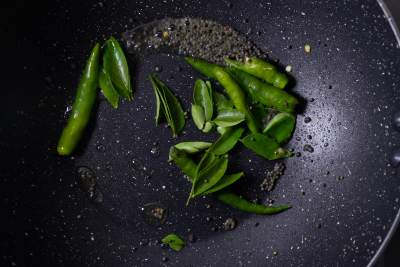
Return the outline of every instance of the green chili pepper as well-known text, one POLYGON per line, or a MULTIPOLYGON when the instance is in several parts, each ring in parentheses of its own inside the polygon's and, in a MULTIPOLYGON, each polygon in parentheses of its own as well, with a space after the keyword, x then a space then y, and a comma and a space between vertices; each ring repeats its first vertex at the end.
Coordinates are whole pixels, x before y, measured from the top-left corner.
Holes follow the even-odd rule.
POLYGON ((274 138, 277 142, 281 144, 290 139, 295 128, 296 119, 294 115, 287 113, 280 113, 275 116, 272 119, 267 125, 263 131, 263 133, 269 136, 274 138))
POLYGON ((237 110, 241 111, 245 115, 247 124, 251 132, 258 132, 258 126, 253 116, 249 110, 247 105, 245 96, 238 84, 235 81, 225 70, 224 68, 218 65, 210 63, 204 60, 200 59, 196 59, 189 57, 185 57, 185 60, 194 68, 203 74, 211 78, 215 79, 223 86, 234 105, 237 110))
POLYGON ((70 116, 59 140, 57 150, 59 155, 69 155, 72 153, 79 141, 89 120, 92 108, 96 99, 97 94, 98 78, 99 63, 100 45, 96 43, 87 62, 80 80, 70 116))
POLYGON ((298 104, 298 100, 293 96, 284 91, 272 86, 265 83, 261 81, 255 77, 243 71, 234 68, 230 68, 229 71, 241 87, 247 91, 251 95, 253 99, 269 107, 272 107, 282 112, 293 113, 296 105, 298 104))
POLYGON ((119 102, 119 95, 112 83, 111 79, 109 75, 105 70, 103 67, 99 72, 99 87, 100 87, 103 94, 107 100, 111 105, 114 109, 118 108, 119 102))
MULTIPOLYGON (((290 208, 291 207, 287 205, 275 206, 267 206, 256 204, 245 199, 237 195, 229 190, 225 189, 225 190, 214 192, 213 195, 217 197, 218 200, 236 209, 247 212, 251 213, 262 214, 272 214, 276 213, 281 212, 290 208)), ((174 161, 177 166, 186 174, 190 181, 193 181, 193 177, 195 176, 197 166, 195 162, 191 160, 185 152, 179 150, 174 147, 171 147, 169 156, 170 160, 174 161)), ((225 175, 221 180, 225 179, 225 175)), ((239 175, 240 173, 233 175, 239 175)))
POLYGON ((117 40, 113 37, 112 37, 106 41, 104 45, 103 62, 104 67, 106 71, 110 76, 111 80, 119 94, 123 97, 128 100, 132 100, 133 97, 132 94, 131 80, 129 72, 128 64, 123 51, 117 40))
POLYGON ((167 234, 161 241, 162 243, 167 245, 172 249, 178 252, 179 251, 185 246, 185 243, 178 235, 174 234, 167 234))
POLYGON ((232 207, 242 211, 256 214, 267 215, 275 214, 287 210, 292 207, 288 205, 272 206, 267 206, 254 203, 247 200, 228 190, 223 190, 214 193, 218 200, 232 207))
POLYGON ((287 85, 288 81, 288 77, 284 73, 280 73, 275 66, 259 58, 251 57, 253 58, 246 58, 245 63, 240 62, 226 58, 225 61, 229 66, 242 70, 271 84, 278 88, 283 89, 287 85))
POLYGON ((261 156, 269 160, 272 160, 289 157, 293 155, 293 153, 286 150, 280 147, 279 143, 272 138, 268 136, 258 133, 250 134, 245 137, 241 140, 244 145, 249 149, 256 153, 256 154, 261 156))

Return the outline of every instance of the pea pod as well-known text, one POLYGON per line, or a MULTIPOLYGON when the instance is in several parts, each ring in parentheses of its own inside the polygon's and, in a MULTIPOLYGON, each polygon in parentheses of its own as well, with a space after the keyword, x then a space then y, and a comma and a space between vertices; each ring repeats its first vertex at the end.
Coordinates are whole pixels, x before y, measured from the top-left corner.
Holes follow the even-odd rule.
POLYGON ((239 210, 250 213, 264 215, 270 215, 282 212, 287 210, 291 208, 291 206, 287 205, 271 206, 267 206, 254 203, 247 200, 229 190, 223 190, 215 193, 215 195, 219 201, 239 210))
POLYGON ((275 116, 272 119, 267 125, 263 131, 263 133, 273 138, 280 144, 290 139, 295 128, 296 119, 294 115, 287 113, 280 113, 275 116))
POLYGON ((288 77, 283 73, 279 72, 275 66, 268 62, 256 57, 246 58, 244 63, 226 58, 225 61, 229 66, 239 69, 246 72, 267 82, 278 88, 283 89, 287 85, 288 81, 288 77))
POLYGON ((91 112, 97 95, 98 77, 99 63, 100 45, 96 44, 92 50, 89 58, 87 62, 79 83, 69 119, 62 133, 58 143, 57 150, 59 155, 70 155, 73 151, 81 138, 90 118, 91 112))
POLYGON ((110 76, 111 80, 119 94, 127 100, 133 100, 132 92, 131 81, 128 65, 123 51, 120 45, 117 40, 113 36, 105 42, 103 50, 103 64, 106 71, 110 76))
POLYGON ((196 59, 189 57, 185 57, 186 62, 192 66, 192 67, 210 78, 216 79, 224 88, 230 98, 236 109, 240 111, 245 114, 247 124, 251 132, 258 132, 258 126, 253 116, 249 110, 247 105, 245 96, 238 84, 235 81, 225 70, 224 68, 218 65, 210 63, 204 60, 200 59, 196 59))
POLYGON ((111 79, 109 75, 105 70, 106 69, 102 68, 101 69, 99 73, 99 86, 103 94, 107 100, 111 105, 114 109, 118 108, 119 102, 119 95, 112 83, 111 79))
MULTIPOLYGON (((275 206, 266 206, 257 204, 249 201, 237 195, 228 189, 219 191, 212 193, 219 201, 236 209, 246 212, 258 214, 272 214, 276 213, 281 212, 290 208, 291 207, 287 205, 275 206)), ((171 147, 170 152, 170 158, 188 177, 190 181, 192 181, 196 171, 197 164, 189 158, 185 152, 179 150, 174 147, 171 147)), ((225 178, 223 177, 221 180, 225 178)))
POLYGON ((265 83, 253 76, 247 73, 240 70, 234 68, 230 68, 229 71, 238 83, 245 91, 251 95, 253 99, 265 105, 276 109, 282 112, 293 113, 297 104, 298 104, 298 100, 293 96, 284 91, 272 86, 265 83))
POLYGON ((257 133, 255 134, 250 134, 241 140, 246 147, 254 152, 258 155, 263 157, 269 160, 273 160, 283 158, 289 157, 294 154, 280 147, 279 143, 272 138, 262 134, 257 133))

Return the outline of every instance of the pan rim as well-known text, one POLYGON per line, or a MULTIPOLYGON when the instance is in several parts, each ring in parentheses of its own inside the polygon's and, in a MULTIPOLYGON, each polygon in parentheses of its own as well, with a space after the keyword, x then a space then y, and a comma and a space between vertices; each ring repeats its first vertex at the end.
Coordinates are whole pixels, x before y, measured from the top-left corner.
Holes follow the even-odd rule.
MULTIPOLYGON (((374 255, 371 259, 367 266, 368 267, 372 267, 376 265, 377 261, 381 258, 385 251, 389 243, 392 239, 394 235, 399 228, 400 220, 400 209, 398 209, 397 214, 392 224, 383 241, 374 255)), ((396 39, 398 49, 399 47, 400 49, 400 32, 395 20, 394 19, 391 12, 385 2, 385 0, 376 0, 378 4, 381 8, 387 21, 389 24, 393 32, 396 39)))

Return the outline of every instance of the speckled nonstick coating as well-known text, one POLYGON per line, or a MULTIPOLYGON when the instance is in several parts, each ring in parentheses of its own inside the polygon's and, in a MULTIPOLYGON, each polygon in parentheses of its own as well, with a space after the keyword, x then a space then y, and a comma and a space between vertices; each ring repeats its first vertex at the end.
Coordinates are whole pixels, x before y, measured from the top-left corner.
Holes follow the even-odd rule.
POLYGON ((241 266, 366 266, 376 254, 394 224, 400 205, 400 172, 388 165, 390 155, 400 144, 400 135, 391 125, 391 116, 400 108, 400 52, 394 35, 377 1, 300 1, 283 0, 279 1, 215 1, 78 1, 71 3, 60 1, 17 3, 19 11, 13 14, 4 9, 4 18, 18 22, 2 29, 2 36, 18 37, 16 45, 18 56, 14 58, 15 44, 3 41, 2 59, 10 64, 1 64, 2 82, 0 116, 2 123, 0 128, 2 225, 0 251, 6 266, 241 266), (236 149, 232 167, 246 171, 247 177, 237 186, 239 191, 251 198, 274 198, 276 203, 292 203, 293 209, 275 216, 256 216, 237 212, 209 198, 193 201, 189 207, 184 207, 189 185, 177 168, 166 162, 169 146, 177 141, 192 139, 214 140, 215 136, 198 133, 190 119, 184 133, 174 141, 168 128, 154 126, 154 96, 146 76, 157 66, 163 66, 159 76, 179 95, 185 108, 189 107, 194 77, 200 77, 178 57, 157 54, 140 62, 129 62, 135 74, 135 101, 123 104, 115 111, 101 97, 90 126, 77 154, 72 158, 60 158, 55 153, 55 145, 65 120, 64 111, 72 99, 79 74, 94 40, 100 41, 111 33, 118 37, 123 31, 165 16, 173 17, 192 16, 213 19, 248 34, 249 38, 283 65, 292 64, 296 84, 293 91, 307 99, 306 111, 298 117, 297 129, 289 145, 302 153, 302 157, 286 160, 287 170, 271 194, 260 192, 258 185, 272 165, 241 149, 236 149), (97 175, 98 188, 103 194, 103 203, 93 203, 80 191, 77 181, 76 168, 83 165, 90 167, 97 175), (176 232, 186 238, 191 231, 197 240, 178 253, 160 247, 156 241, 169 232, 176 232), (161 227, 147 224, 140 207, 153 202, 160 203, 169 210, 167 219, 161 227), (219 227, 228 216, 237 219, 238 225, 234 231, 212 231, 211 227, 219 227), (158 157, 150 153, 155 141, 161 152, 158 157), (302 152, 307 143, 314 147, 314 153, 302 152), (306 43, 312 46, 312 54, 306 54, 303 48, 306 43), (311 122, 303 123, 306 116, 311 117, 311 122))

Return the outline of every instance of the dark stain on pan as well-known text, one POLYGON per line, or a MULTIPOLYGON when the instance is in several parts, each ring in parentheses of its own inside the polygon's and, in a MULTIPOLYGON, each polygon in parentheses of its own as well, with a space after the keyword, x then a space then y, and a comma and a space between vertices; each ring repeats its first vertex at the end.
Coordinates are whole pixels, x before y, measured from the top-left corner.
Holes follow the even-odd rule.
MULTIPOLYGON (((399 133, 392 126, 392 116, 399 108, 400 52, 392 31, 376 1, 310 1, 306 2, 282 1, 99 1, 38 3, 31 9, 18 5, 24 17, 16 24, 20 30, 16 48, 20 51, 16 66, 23 80, 12 75, 4 81, 6 90, 1 90, 3 102, 0 114, 4 127, 0 128, 2 163, 0 167, 2 203, 5 207, 3 220, 6 238, 1 241, 2 259, 10 265, 25 266, 158 266, 255 266, 259 265, 278 266, 365 266, 376 253, 389 231, 399 210, 400 180, 399 169, 391 167, 390 156, 400 143, 399 133), (162 68, 160 75, 180 96, 184 106, 188 109, 194 77, 199 77, 175 55, 161 55, 146 58, 136 66, 134 103, 124 103, 115 112, 101 99, 96 115, 96 120, 85 150, 78 157, 58 158, 53 150, 64 121, 64 112, 72 100, 78 74, 93 41, 113 34, 118 35, 141 24, 167 17, 200 16, 232 27, 245 35, 273 59, 278 59, 283 66, 290 65, 297 82, 294 91, 310 100, 303 115, 299 117, 297 131, 289 146, 300 152, 306 144, 313 147, 314 153, 301 152, 301 156, 286 161, 287 169, 271 193, 259 192, 259 185, 272 165, 240 149, 234 165, 248 173, 240 191, 250 197, 273 200, 277 203, 291 203, 294 207, 288 212, 268 217, 246 215, 232 210, 209 198, 194 202, 187 209, 183 206, 189 185, 176 168, 166 162, 168 149, 174 142, 191 138, 211 140, 216 136, 199 134, 190 123, 178 140, 171 140, 169 129, 154 126, 154 98, 146 76, 158 66, 162 68), (79 188, 75 171, 78 166, 87 166, 95 172, 103 197, 103 203, 93 203, 79 188), (175 232, 185 237, 193 233, 197 239, 178 254, 160 246, 158 240, 168 232, 175 232), (148 203, 161 203, 168 211, 164 223, 156 225, 145 222, 142 208, 148 203), (229 218, 235 218, 237 225, 233 231, 221 231, 220 227, 229 218), (152 152, 155 143, 159 147, 159 156, 155 158, 152 152), (305 44, 311 45, 311 53, 304 53, 305 44), (305 117, 311 117, 309 124, 304 122, 305 117)), ((5 53, 5 60, 12 56, 5 53)))

